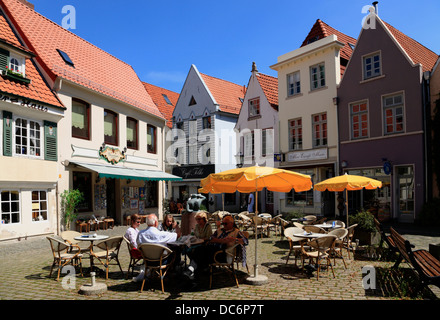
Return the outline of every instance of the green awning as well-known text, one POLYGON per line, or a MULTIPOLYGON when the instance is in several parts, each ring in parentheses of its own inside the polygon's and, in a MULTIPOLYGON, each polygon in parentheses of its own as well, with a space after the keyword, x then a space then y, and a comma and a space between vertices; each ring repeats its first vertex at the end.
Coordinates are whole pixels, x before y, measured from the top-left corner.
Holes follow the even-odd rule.
POLYGON ((98 173, 99 177, 122 179, 140 180, 161 181, 179 181, 183 178, 162 171, 154 170, 137 169, 133 168, 121 167, 105 165, 84 163, 74 162, 70 162, 84 168, 94 171, 98 173))

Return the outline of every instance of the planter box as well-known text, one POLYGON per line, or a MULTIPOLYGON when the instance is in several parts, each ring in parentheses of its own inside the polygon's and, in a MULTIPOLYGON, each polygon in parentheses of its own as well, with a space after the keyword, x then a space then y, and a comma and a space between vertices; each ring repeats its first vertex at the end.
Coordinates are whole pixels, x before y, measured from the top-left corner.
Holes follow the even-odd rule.
POLYGON ((377 231, 369 232, 359 229, 355 229, 353 237, 354 242, 357 238, 359 241, 359 245, 378 245, 380 242, 380 235, 377 231))

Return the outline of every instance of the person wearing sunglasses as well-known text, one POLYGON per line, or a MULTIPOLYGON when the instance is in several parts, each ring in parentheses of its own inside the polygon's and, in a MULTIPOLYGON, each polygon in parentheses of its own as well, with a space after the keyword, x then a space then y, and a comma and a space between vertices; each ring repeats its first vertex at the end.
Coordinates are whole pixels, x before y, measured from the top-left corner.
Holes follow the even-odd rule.
POLYGON ((131 222, 131 226, 126 230, 125 236, 130 242, 133 248, 137 248, 137 238, 139 231, 139 227, 141 222, 141 218, 139 214, 132 214, 130 218, 131 222))

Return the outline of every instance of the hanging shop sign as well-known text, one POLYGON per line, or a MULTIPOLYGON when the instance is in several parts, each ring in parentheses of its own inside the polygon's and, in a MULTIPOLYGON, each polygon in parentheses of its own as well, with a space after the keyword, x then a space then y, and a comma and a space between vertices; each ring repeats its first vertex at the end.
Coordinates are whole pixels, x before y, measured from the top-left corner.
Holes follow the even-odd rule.
POLYGON ((113 165, 125 160, 126 159, 125 152, 122 151, 117 148, 106 146, 105 148, 101 148, 99 152, 100 158, 102 158, 113 165))

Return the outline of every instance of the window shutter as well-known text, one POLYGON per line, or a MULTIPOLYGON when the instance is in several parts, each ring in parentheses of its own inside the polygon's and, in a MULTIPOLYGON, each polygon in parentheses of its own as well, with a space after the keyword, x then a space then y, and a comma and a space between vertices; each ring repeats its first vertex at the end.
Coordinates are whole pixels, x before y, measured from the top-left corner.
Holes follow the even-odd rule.
POLYGON ((53 161, 57 161, 58 157, 57 156, 57 124, 52 122, 46 121, 44 121, 44 127, 45 149, 45 160, 53 161))
POLYGON ((12 113, 7 111, 3 111, 3 155, 6 156, 12 156, 12 132, 13 134, 12 127, 12 113))
POLYGON ((5 71, 6 71, 6 67, 10 66, 9 65, 9 51, 6 50, 2 48, 0 48, 0 70, 5 71))

